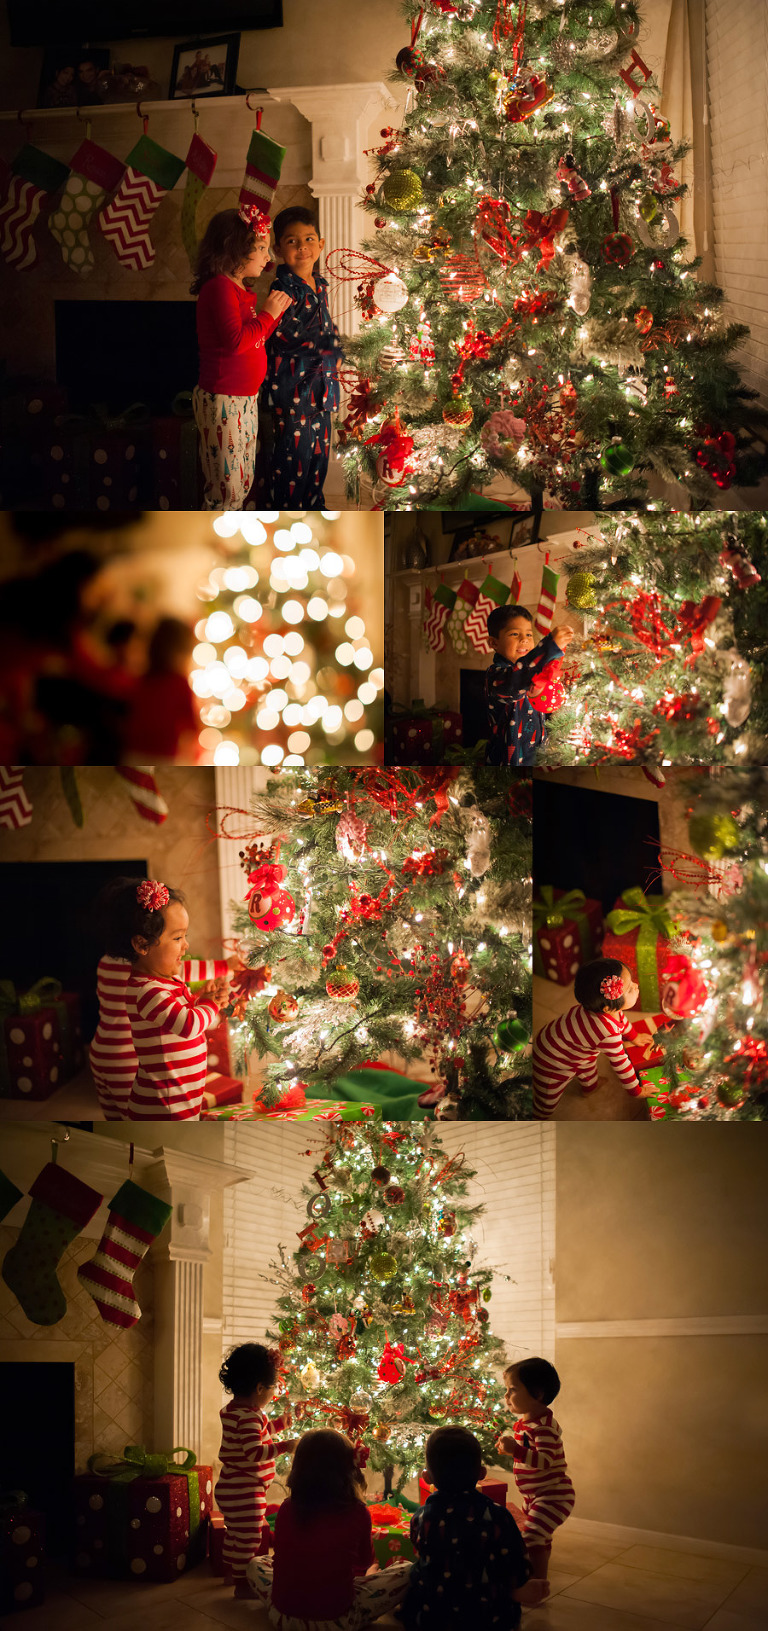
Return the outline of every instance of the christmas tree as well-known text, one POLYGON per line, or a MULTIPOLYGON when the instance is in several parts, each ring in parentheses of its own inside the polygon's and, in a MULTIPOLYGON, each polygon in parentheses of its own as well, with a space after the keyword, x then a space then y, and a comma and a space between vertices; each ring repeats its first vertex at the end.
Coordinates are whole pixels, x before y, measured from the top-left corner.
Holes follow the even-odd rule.
POLYGON ((201 703, 201 762, 220 764, 302 765, 306 763, 371 762, 383 729, 383 669, 375 667, 370 641, 375 635, 364 619, 354 585, 355 561, 336 547, 333 514, 262 512, 228 513, 212 522, 227 563, 215 566, 197 591, 205 612, 195 626, 197 638, 191 684, 201 703))
POLYGON ((570 645, 561 675, 563 703, 550 715, 541 764, 596 763, 617 759, 640 762, 649 778, 662 785, 664 765, 762 759, 766 750, 766 643, 768 639, 768 528, 764 514, 742 514, 597 516, 598 530, 577 552, 566 588, 567 601, 585 616, 585 638, 570 645))
POLYGON ((271 1277, 279 1288, 277 1330, 267 1334, 278 1345, 282 1359, 275 1408, 292 1403, 297 1432, 325 1425, 345 1432, 357 1446, 360 1462, 384 1476, 384 1492, 399 1491, 423 1469, 425 1440, 439 1423, 466 1424, 479 1440, 489 1464, 499 1460, 493 1446, 504 1424, 503 1349, 490 1332, 491 1269, 473 1266, 477 1245, 470 1232, 484 1208, 467 1204, 467 1187, 474 1174, 462 1153, 450 1158, 431 1129, 369 1125, 361 1129, 335 1128, 310 1182, 302 1187, 309 1222, 299 1233, 300 1248, 290 1256, 282 1246, 271 1277))
MULTIPOLYGON (((288 1085, 303 1082, 334 1097, 333 1080, 392 1049, 403 1061, 428 1058, 440 1111, 504 1118, 529 1115, 531 779, 499 769, 387 769, 299 771, 270 783, 266 793, 252 800, 253 831, 243 834, 242 812, 235 813, 249 893, 235 920, 243 954, 252 969, 268 963, 272 981, 261 994, 244 997, 237 1010, 238 1047, 274 1057, 267 1067, 263 1104, 275 1106, 288 1085)), ((232 831, 225 811, 221 831, 232 831)))
POLYGON ((639 49, 641 7, 627 0, 405 0, 403 45, 393 78, 405 77, 412 87, 401 129, 386 129, 365 203, 377 230, 362 256, 339 250, 328 258, 331 274, 357 284, 364 329, 347 353, 357 372, 342 431, 348 491, 357 496, 363 476, 373 480, 376 504, 389 509, 475 507, 470 497, 502 475, 532 492, 545 488, 567 508, 611 508, 632 503, 669 481, 698 508, 716 503, 720 489, 756 481, 763 469, 745 428, 750 392, 741 387, 729 355, 749 331, 722 318, 722 291, 699 280, 674 210, 684 191, 673 170, 686 150, 657 111, 659 94, 639 49))
POLYGON ((660 1112, 673 1119, 768 1120, 768 1010, 765 987, 768 958, 768 772, 761 767, 748 770, 722 769, 687 778, 690 854, 661 848, 661 865, 679 884, 665 902, 678 928, 670 946, 672 953, 689 960, 693 970, 692 992, 700 984, 689 1021, 657 1035, 665 1060, 652 1075, 663 1090, 660 1112))

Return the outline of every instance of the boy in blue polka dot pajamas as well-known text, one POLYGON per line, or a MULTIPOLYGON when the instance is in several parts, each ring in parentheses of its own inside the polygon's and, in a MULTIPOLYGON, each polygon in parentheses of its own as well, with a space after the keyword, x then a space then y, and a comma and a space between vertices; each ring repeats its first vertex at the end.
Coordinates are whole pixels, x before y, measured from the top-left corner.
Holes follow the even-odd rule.
POLYGON ((493 660, 485 675, 485 699, 489 728, 487 763, 505 765, 533 765, 536 761, 536 750, 545 741, 545 715, 535 706, 528 694, 533 681, 550 662, 562 657, 574 631, 567 625, 560 625, 535 645, 531 614, 523 607, 511 605, 494 609, 487 619, 488 637, 494 651, 493 660))
POLYGON ((275 438, 271 469, 265 479, 271 504, 278 509, 321 509, 325 507, 324 485, 330 452, 331 416, 340 403, 337 369, 341 356, 341 340, 329 311, 327 282, 315 268, 324 245, 311 212, 301 206, 280 211, 274 222, 275 246, 282 260, 272 287, 290 295, 292 303, 268 340, 264 395, 274 412, 275 438))

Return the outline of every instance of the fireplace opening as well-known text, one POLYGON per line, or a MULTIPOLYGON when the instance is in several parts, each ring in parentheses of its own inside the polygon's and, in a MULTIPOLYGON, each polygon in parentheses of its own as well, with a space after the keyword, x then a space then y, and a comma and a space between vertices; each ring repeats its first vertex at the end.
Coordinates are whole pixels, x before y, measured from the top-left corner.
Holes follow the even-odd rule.
POLYGON ((471 747, 481 740, 487 740, 490 735, 484 697, 484 685, 485 675, 484 670, 460 669, 460 710, 462 717, 462 743, 464 747, 471 747))
POLYGON ((0 863, 0 898, 3 904, 0 949, 0 979, 12 980, 18 990, 24 990, 46 975, 58 979, 65 990, 80 995, 83 1037, 89 1042, 99 1021, 96 993, 96 969, 102 949, 96 942, 91 923, 93 901, 104 886, 114 878, 123 876, 144 879, 148 876, 146 860, 133 859, 114 861, 84 861, 0 863), (30 901, 45 903, 33 912, 30 908, 30 901))
POLYGON ((102 403, 109 413, 121 414, 134 403, 143 404, 155 415, 168 415, 179 391, 191 391, 196 382, 198 359, 194 301, 55 301, 55 334, 57 383, 67 389, 71 406, 82 411, 102 403))
POLYGON ((46 1552, 49 1557, 62 1556, 67 1552, 70 1540, 71 1483, 75 1470, 75 1368, 73 1363, 61 1362, 47 1363, 3 1362, 0 1371, 4 1407, 0 1415, 0 1461, 4 1488, 25 1491, 30 1507, 46 1514, 46 1552))
POLYGON ((659 807, 653 800, 598 791, 563 783, 534 779, 533 872, 535 885, 545 883, 564 890, 581 889, 587 897, 600 900, 604 911, 612 910, 621 891, 636 884, 645 890, 658 891, 659 807))

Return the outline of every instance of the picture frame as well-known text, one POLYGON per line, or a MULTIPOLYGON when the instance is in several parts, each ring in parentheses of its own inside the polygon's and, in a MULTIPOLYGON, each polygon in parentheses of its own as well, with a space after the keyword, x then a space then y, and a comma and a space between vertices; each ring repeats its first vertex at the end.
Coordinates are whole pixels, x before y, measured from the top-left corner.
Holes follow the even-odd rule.
POLYGON ((49 47, 44 50, 37 100, 37 108, 76 108, 103 105, 107 99, 107 90, 99 86, 99 76, 110 67, 110 49, 99 47, 92 48, 75 44, 49 47))
POLYGON ((169 91, 169 100, 183 99, 194 100, 233 94, 235 84, 241 34, 233 33, 210 39, 200 39, 177 43, 174 48, 169 91))

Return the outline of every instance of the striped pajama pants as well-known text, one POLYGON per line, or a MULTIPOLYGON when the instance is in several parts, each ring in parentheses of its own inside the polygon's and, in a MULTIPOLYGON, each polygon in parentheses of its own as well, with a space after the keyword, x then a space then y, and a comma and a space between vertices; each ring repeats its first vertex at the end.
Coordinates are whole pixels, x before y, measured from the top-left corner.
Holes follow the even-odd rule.
POLYGON ((224 1562, 236 1578, 244 1576, 247 1565, 261 1549, 262 1536, 266 1521, 266 1487, 261 1483, 254 1483, 243 1475, 231 1471, 222 1473, 215 1490, 216 1502, 225 1519, 226 1533, 223 1551, 224 1562))
POLYGON ((284 1614, 272 1605, 273 1564, 255 1557, 247 1569, 247 1577, 255 1596, 261 1605, 267 1608, 270 1622, 278 1631, 361 1631, 386 1613, 391 1612, 401 1601, 407 1588, 412 1566, 410 1561, 401 1560, 364 1577, 357 1577, 354 1584, 354 1601, 350 1611, 332 1620, 309 1619, 284 1614))
POLYGON ((556 1065, 551 1055, 538 1048, 534 1040, 533 1057, 533 1099, 534 1119, 549 1119, 553 1114, 567 1085, 576 1078, 585 1090, 592 1090, 598 1087, 597 1064, 597 1052, 591 1056, 585 1055, 576 1063, 556 1065))
POLYGON ((553 1485, 551 1491, 547 1490, 528 1496, 523 1496, 523 1511, 525 1520, 523 1532, 523 1537, 527 1547, 549 1545, 554 1530, 564 1522, 573 1510, 575 1495, 572 1487, 553 1485))

